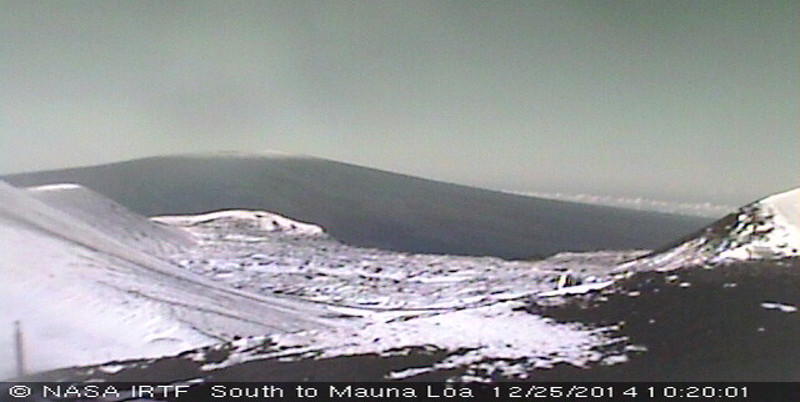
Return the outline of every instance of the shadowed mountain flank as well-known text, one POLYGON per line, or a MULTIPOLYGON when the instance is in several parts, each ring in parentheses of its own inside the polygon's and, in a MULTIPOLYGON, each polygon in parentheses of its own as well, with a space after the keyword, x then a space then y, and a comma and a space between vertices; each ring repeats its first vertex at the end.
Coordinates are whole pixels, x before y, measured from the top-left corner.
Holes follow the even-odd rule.
POLYGON ((492 255, 507 258, 524 258, 547 255, 560 251, 583 251, 603 249, 656 248, 709 224, 710 219, 629 210, 534 198, 439 182, 316 158, 265 155, 193 155, 149 158, 104 165, 11 175, 2 178, 17 186, 29 186, 63 182, 78 183, 101 193, 144 215, 188 214, 235 208, 273 211, 293 219, 320 225, 332 236, 348 244, 399 251, 472 255, 492 255))

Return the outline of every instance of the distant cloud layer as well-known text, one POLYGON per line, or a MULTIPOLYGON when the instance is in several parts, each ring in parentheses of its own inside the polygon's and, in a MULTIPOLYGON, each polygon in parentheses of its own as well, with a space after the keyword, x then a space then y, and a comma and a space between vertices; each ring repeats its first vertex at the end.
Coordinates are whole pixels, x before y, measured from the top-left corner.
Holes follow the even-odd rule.
POLYGON ((618 207, 639 210, 716 218, 724 216, 737 210, 738 207, 708 203, 685 203, 646 199, 640 198, 622 198, 610 196, 583 194, 573 194, 538 192, 509 192, 516 194, 534 197, 589 204, 618 207))

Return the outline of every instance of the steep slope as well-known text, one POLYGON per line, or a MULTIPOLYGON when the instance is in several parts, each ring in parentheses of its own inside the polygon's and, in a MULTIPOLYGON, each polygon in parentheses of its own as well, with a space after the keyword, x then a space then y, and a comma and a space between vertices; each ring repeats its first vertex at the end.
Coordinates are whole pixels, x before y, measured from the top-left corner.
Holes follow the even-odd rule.
POLYGON ((607 249, 655 248, 709 224, 709 219, 628 210, 533 198, 438 182, 315 158, 301 157, 252 155, 198 155, 158 157, 98 166, 5 176, 10 183, 27 186, 63 182, 79 183, 108 196, 137 212, 148 216, 201 213, 232 208, 272 211, 296 220, 318 224, 332 236, 348 244, 402 251, 471 255, 490 255, 508 258, 524 258, 551 254, 561 251, 579 251, 607 249))
MULTIPOLYGON (((76 364, 97 363, 115 359, 176 353, 186 349, 233 337, 285 332, 334 326, 325 316, 329 314, 328 308, 288 298, 253 295, 218 285, 192 273, 182 270, 110 236, 96 227, 34 198, 30 193, 0 182, 0 316, 0 326, 10 328, 13 321, 20 320, 24 331, 30 370, 38 370, 76 364)), ((12 347, 9 337, 0 337, 0 377, 11 375, 12 347)), ((125 229, 114 228, 111 233, 125 229)))
POLYGON ((112 200, 87 188, 76 184, 54 184, 28 188, 27 191, 35 198, 82 221, 113 238, 151 254, 161 256, 171 254, 194 245, 195 241, 188 232, 166 225, 155 222, 133 212, 112 200))
POLYGON ((717 221, 691 236, 684 238, 670 246, 639 259, 625 264, 621 268, 627 268, 669 270, 686 266, 741 261, 778 259, 789 257, 800 257, 800 188, 770 196, 747 205, 717 221))

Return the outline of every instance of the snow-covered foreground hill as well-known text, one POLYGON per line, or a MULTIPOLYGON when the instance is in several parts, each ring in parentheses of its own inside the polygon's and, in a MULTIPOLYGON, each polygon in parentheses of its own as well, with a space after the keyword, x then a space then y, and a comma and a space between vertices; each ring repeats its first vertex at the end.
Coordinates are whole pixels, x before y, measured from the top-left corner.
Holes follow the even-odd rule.
MULTIPOLYGON (((174 234, 174 229, 155 230, 142 216, 137 224, 132 215, 114 216, 100 208, 93 214, 89 209, 77 208, 86 213, 71 214, 63 200, 72 201, 76 188, 62 186, 64 198, 57 197, 58 188, 46 189, 52 193, 43 198, 0 182, 0 326, 7 335, 0 336, 0 378, 13 375, 12 322, 21 321, 26 347, 26 361, 30 370, 50 369, 67 365, 98 363, 110 360, 177 353, 183 350, 229 339, 233 336, 250 336, 279 331, 292 331, 332 327, 338 324, 323 316, 331 314, 326 307, 293 299, 246 293, 216 283, 177 267, 158 257, 142 251, 142 246, 151 246, 174 234), (111 236, 125 232, 129 224, 140 230, 135 236, 111 236)), ((178 237, 184 240, 157 249, 174 251, 183 248, 187 233, 181 233, 178 237)))
POLYGON ((678 242, 671 246, 624 265, 622 269, 649 270, 653 269, 666 271, 687 266, 736 262, 743 261, 800 257, 800 188, 798 188, 770 196, 742 207, 695 234, 678 242))
POLYGON ((162 256, 177 252, 192 247, 195 243, 195 239, 189 234, 182 230, 166 225, 159 224, 131 211, 127 208, 106 197, 87 188, 76 184, 56 184, 33 187, 25 190, 33 197, 60 211, 89 225, 110 237, 152 255, 162 256))
MULTIPOLYGON (((168 355, 235 338, 280 340, 285 354, 345 355, 362 352, 391 353, 398 348, 425 345, 475 349, 465 362, 478 362, 486 356, 515 358, 530 355, 530 364, 551 364, 559 360, 579 364, 603 358, 590 351, 593 344, 605 342, 601 331, 560 324, 513 310, 522 305, 513 300, 555 287, 567 266, 526 262, 507 262, 501 259, 409 254, 346 246, 328 237, 321 228, 265 212, 225 211, 187 217, 166 217, 148 220, 81 186, 58 185, 22 190, 0 183, 0 318, 10 333, 13 321, 22 321, 28 369, 33 371, 127 359, 168 355), (514 341, 509 341, 506 329, 513 323, 518 330, 514 341)), ((12 340, 9 335, 0 341, 1 377, 12 376, 12 340)), ((595 266, 582 264, 581 274, 591 280, 606 263, 595 266)), ((627 255, 597 253, 600 260, 617 261, 627 255)))
MULTIPOLYGON (((458 361, 444 360, 437 364, 475 364, 487 358, 525 358, 523 365, 546 365, 561 361, 581 365, 604 358, 590 349, 607 341, 600 330, 562 324, 517 311, 521 298, 555 288, 568 269, 588 281, 600 280, 606 267, 637 253, 594 253, 591 258, 563 254, 552 262, 510 262, 500 259, 399 253, 344 245, 326 235, 321 228, 262 211, 223 211, 195 216, 161 217, 148 221, 85 187, 61 184, 22 191, 0 182, 0 305, 4 306, 0 317, 10 331, 13 320, 22 321, 30 371, 132 358, 168 355, 241 336, 245 345, 267 339, 280 344, 281 355, 337 356, 358 353, 395 353, 398 348, 437 345, 444 348, 473 350, 458 361)), ((11 337, 3 337, 0 345, 1 361, 13 363, 11 337)), ((238 354, 233 360, 217 363, 220 367, 248 358, 238 354)), ((11 375, 12 366, 5 364, 3 376, 11 375)))
MULTIPOLYGON (((586 292, 618 292, 620 278, 637 283, 630 275, 662 268, 668 259, 670 270, 739 259, 767 259, 797 255, 797 190, 777 195, 741 209, 664 254, 638 250, 559 254, 539 261, 509 261, 498 258, 405 253, 350 246, 329 237, 321 227, 264 211, 230 210, 196 215, 155 217, 149 221, 82 187, 61 185, 23 191, 0 183, 0 306, 20 306, 0 311, 3 321, 22 320, 33 370, 132 358, 176 355, 173 359, 191 361, 201 373, 218 373, 257 361, 274 360, 293 362, 370 355, 388 359, 421 350, 431 352, 426 362, 394 368, 380 375, 387 379, 413 378, 428 373, 456 370, 462 379, 525 378, 534 370, 553 366, 604 367, 624 363, 648 350, 620 335, 618 322, 558 322, 531 311, 530 304, 554 305, 586 292)), ((137 371, 151 364, 136 362, 106 365, 104 371, 137 371)), ((11 362, 10 343, 0 343, 0 359, 11 362)), ((767 300, 760 310, 789 305, 767 300)), ((84 373, 89 379, 101 372, 89 370, 84 373)), ((624 297, 638 297, 642 291, 634 290, 624 297)))

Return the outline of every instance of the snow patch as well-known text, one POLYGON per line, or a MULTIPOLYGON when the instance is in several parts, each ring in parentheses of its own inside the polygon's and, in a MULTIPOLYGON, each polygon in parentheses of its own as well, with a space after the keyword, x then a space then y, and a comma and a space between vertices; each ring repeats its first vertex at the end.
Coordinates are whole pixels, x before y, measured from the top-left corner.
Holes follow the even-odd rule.
POLYGON ((78 184, 70 183, 53 183, 55 184, 50 184, 32 187, 28 188, 28 191, 35 192, 58 191, 80 190, 84 188, 84 187, 78 184))
POLYGON ((793 313, 798 311, 797 307, 788 304, 784 304, 772 302, 764 302, 760 305, 766 309, 772 309, 780 311, 786 313, 793 313))
POLYGON ((191 226, 198 225, 215 226, 220 229, 226 228, 238 232, 234 235, 245 236, 244 231, 249 230, 272 232, 279 232, 292 235, 299 235, 315 237, 325 235, 324 230, 319 226, 290 219, 275 213, 251 210, 226 210, 194 215, 162 216, 151 218, 152 220, 177 226, 191 226))
POLYGON ((605 282, 591 283, 565 287, 558 289, 539 293, 537 296, 542 297, 548 297, 572 295, 584 294, 593 291, 604 289, 612 285, 615 281, 603 281, 605 282))
POLYGON ((381 313, 368 313, 372 321, 363 327, 328 331, 309 331, 300 333, 276 335, 268 339, 276 345, 271 349, 281 351, 267 354, 247 354, 253 346, 253 341, 223 362, 204 365, 204 370, 213 370, 257 359, 283 356, 283 360, 289 361, 311 358, 317 359, 366 354, 392 356, 415 348, 449 352, 446 357, 429 366, 404 369, 387 374, 387 379, 402 379, 433 371, 464 368, 471 378, 487 379, 499 375, 525 378, 532 368, 551 367, 558 363, 567 363, 582 367, 602 360, 605 356, 596 350, 597 347, 617 342, 606 335, 608 328, 592 329, 575 324, 562 324, 518 310, 524 304, 516 302, 505 302, 481 307, 420 314, 399 321, 397 312, 381 313))

